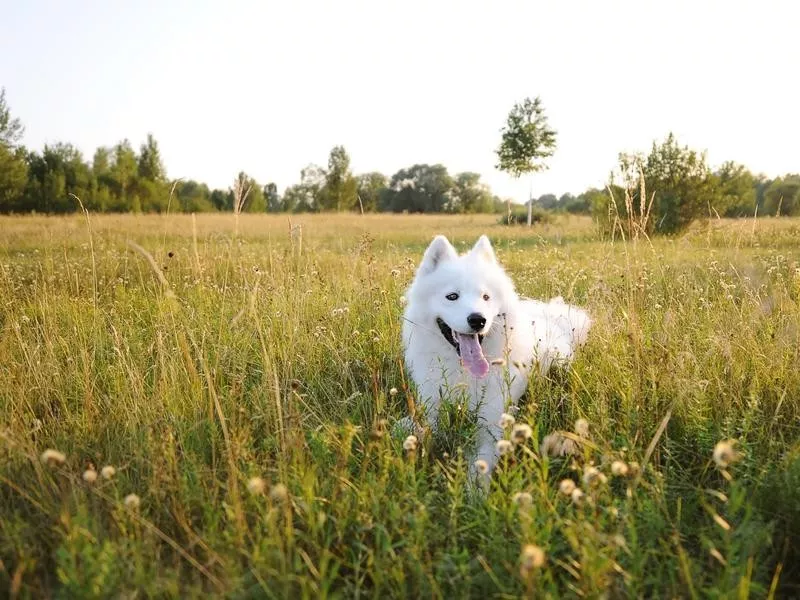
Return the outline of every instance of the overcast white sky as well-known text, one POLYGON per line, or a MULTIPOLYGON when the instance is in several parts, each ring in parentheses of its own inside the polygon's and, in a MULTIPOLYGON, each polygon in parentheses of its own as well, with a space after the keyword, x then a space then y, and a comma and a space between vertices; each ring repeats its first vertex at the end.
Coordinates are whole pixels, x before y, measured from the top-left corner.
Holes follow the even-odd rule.
POLYGON ((525 201, 529 183, 515 181, 494 169, 500 127, 513 103, 527 96, 541 95, 552 125, 558 132, 558 147, 549 171, 533 178, 533 194, 575 192, 604 183, 619 151, 644 150, 672 129, 682 143, 707 151, 712 167, 730 158, 771 176, 800 171, 800 123, 797 75, 800 70, 800 4, 795 2, 637 1, 526 2, 352 1, 211 2, 166 0, 106 1, 27 0, 6 3, 0 23, 0 81, 12 110, 26 125, 25 144, 37 149, 50 142, 71 141, 90 159, 96 147, 129 138, 137 148, 149 131, 157 136, 170 177, 196 178, 214 187, 227 187, 239 170, 283 188, 298 181, 301 168, 311 162, 325 165, 330 147, 342 143, 350 153, 354 172, 377 170, 389 175, 416 162, 443 163, 451 172, 478 171, 498 194, 525 201))

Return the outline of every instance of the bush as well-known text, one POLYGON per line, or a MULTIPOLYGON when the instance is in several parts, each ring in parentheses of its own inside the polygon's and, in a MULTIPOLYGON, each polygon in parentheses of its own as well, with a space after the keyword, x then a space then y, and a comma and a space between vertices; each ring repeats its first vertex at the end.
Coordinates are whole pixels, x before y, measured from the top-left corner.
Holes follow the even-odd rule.
MULTIPOLYGON (((502 225, 527 225, 527 206, 521 206, 513 209, 510 216, 510 223, 508 212, 503 213, 498 222, 502 225)), ((534 206, 532 210, 531 224, 540 224, 549 223, 552 219, 552 214, 538 207, 534 206)))

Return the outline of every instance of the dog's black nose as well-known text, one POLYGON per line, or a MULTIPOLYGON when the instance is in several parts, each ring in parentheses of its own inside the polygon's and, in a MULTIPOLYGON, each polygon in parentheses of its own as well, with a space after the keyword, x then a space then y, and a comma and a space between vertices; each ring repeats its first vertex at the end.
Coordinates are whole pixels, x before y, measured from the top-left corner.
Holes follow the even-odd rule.
POLYGON ((471 313, 467 318, 468 325, 475 331, 479 331, 485 326, 486 322, 486 318, 479 313, 471 313))

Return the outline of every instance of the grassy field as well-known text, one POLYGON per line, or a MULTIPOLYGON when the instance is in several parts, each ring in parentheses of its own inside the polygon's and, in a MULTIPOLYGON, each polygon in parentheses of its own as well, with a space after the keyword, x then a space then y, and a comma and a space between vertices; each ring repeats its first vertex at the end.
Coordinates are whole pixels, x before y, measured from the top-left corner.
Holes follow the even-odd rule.
POLYGON ((698 226, 680 238, 632 242, 599 240, 590 220, 559 220, 532 229, 498 226, 494 217, 346 216, 283 217, 177 216, 0 217, 0 596, 27 598, 190 597, 587 597, 797 597, 800 591, 800 222, 796 220, 720 221, 698 226), (464 250, 486 232, 522 294, 538 297, 557 295, 589 308, 596 322, 588 344, 567 376, 534 380, 516 418, 533 426, 533 439, 502 460, 485 495, 467 481, 470 419, 457 405, 450 409, 451 429, 409 455, 392 423, 407 414, 414 392, 404 377, 399 339, 402 295, 428 241, 442 232, 464 250), (590 425, 571 458, 543 456, 539 444, 551 432, 572 432, 579 417, 590 425), (577 501, 559 491, 567 478, 584 493, 577 501))

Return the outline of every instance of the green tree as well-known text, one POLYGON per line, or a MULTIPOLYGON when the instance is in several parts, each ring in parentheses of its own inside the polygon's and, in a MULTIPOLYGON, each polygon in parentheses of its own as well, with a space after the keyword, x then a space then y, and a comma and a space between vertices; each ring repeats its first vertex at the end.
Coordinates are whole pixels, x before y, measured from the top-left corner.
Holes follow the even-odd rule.
POLYGON ((175 186, 175 196, 177 200, 181 211, 186 213, 203 212, 214 210, 214 206, 211 200, 211 193, 207 185, 193 180, 188 180, 184 181, 179 181, 175 186))
POLYGON ((86 203, 91 196, 93 187, 93 177, 88 165, 84 162, 80 151, 70 144, 59 143, 52 145, 46 145, 41 155, 34 152, 28 156, 28 180, 25 192, 25 205, 28 210, 35 210, 48 213, 63 213, 76 211, 78 207, 75 200, 69 194, 73 194, 86 203))
POLYGON ((284 210, 282 205, 281 198, 278 192, 277 186, 273 181, 264 186, 263 192, 265 199, 267 210, 269 212, 280 212, 284 210))
POLYGON ((26 151, 20 144, 24 130, 21 121, 17 118, 12 118, 6 99, 4 88, 0 88, 0 212, 8 212, 24 210, 21 205, 27 179, 27 172, 26 151))
POLYGON ((427 213, 445 212, 451 205, 451 199, 454 182, 443 165, 416 164, 409 168, 402 169, 393 175, 388 189, 382 199, 382 209, 394 212, 427 213))
POLYGON ((378 172, 371 172, 357 176, 357 193, 360 200, 360 207, 362 207, 364 212, 374 212, 378 210, 381 198, 381 196, 388 187, 388 180, 386 176, 378 172))
POLYGON ((493 198, 490 190, 488 186, 480 181, 480 177, 479 173, 465 172, 456 175, 452 192, 452 201, 451 212, 466 213, 481 213, 492 212, 493 208, 493 198))
POLYGON ((210 201, 214 208, 219 211, 233 211, 233 193, 229 190, 214 189, 210 195, 210 201))
POLYGON ((787 216, 793 216, 800 215, 800 174, 788 174, 773 180, 765 192, 764 207, 765 213, 770 215, 787 216))
POLYGON ((357 182, 350 170, 350 158, 343 146, 335 146, 330 153, 328 163, 328 169, 324 176, 324 185, 319 196, 319 205, 322 210, 334 210, 338 211, 354 209, 357 204, 357 182))
POLYGON ((741 217, 752 216, 755 212, 757 196, 757 180, 745 166, 727 160, 715 173, 717 189, 717 200, 714 207, 722 216, 731 217, 741 217))
MULTIPOLYGON (((556 147, 556 131, 550 128, 540 97, 532 99, 526 98, 520 103, 515 104, 508 115, 506 124, 501 130, 501 142, 497 150, 498 162, 496 168, 516 178, 547 169, 546 161, 554 154, 556 147)), ((529 198, 528 207, 528 224, 531 225, 532 205, 529 198)), ((508 208, 508 222, 511 218, 511 206, 509 201, 508 208)))
POLYGON ((718 196, 717 179, 712 176, 704 154, 680 145, 671 132, 662 143, 653 142, 650 153, 645 157, 637 153, 620 153, 618 170, 612 176, 612 195, 608 195, 606 207, 596 207, 595 213, 607 227, 613 225, 613 216, 618 216, 625 223, 631 218, 640 223, 648 216, 644 228, 647 233, 671 234, 683 230, 696 219, 713 214, 713 205, 718 196), (642 198, 642 175, 646 197, 642 198))
POLYGON ((138 177, 154 182, 166 182, 166 171, 163 163, 158 145, 153 135, 148 133, 145 143, 141 144, 138 160, 138 177))
POLYGON ((141 200, 137 193, 136 184, 138 169, 137 157, 129 141, 125 139, 114 146, 112 153, 113 157, 108 174, 108 179, 113 199, 111 209, 117 211, 125 211, 142 212, 141 200))
POLYGON ((113 209, 114 205, 112 194, 113 181, 111 175, 111 150, 106 147, 98 147, 94 154, 92 164, 92 171, 94 182, 94 191, 87 206, 92 209, 102 212, 113 209))

